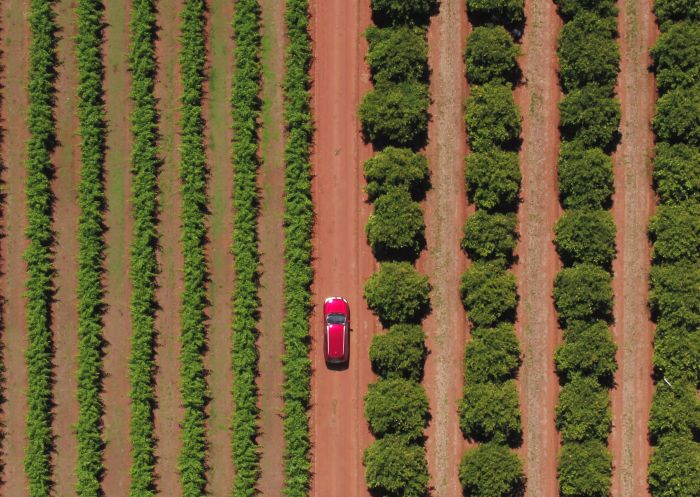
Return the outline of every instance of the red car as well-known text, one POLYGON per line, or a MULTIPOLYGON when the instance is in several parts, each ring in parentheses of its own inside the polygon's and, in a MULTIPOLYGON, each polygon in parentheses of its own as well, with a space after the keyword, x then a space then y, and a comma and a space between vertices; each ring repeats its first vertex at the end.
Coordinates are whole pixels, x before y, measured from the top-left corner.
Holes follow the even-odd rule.
POLYGON ((349 355, 349 345, 350 315, 348 302, 343 297, 330 297, 325 300, 323 309, 324 313, 324 323, 325 327, 324 336, 324 356, 327 363, 344 363, 348 361, 349 355))

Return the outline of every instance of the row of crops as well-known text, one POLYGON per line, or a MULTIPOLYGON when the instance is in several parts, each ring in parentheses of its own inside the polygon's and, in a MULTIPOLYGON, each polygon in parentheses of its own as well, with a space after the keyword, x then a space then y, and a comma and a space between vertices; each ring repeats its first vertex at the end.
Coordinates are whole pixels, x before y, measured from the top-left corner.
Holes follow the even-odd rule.
POLYGON ((429 115, 427 25, 433 5, 430 1, 399 2, 388 0, 372 0, 374 23, 365 33, 369 46, 367 58, 374 87, 364 98, 358 111, 365 135, 379 152, 364 164, 367 196, 375 208, 366 225, 367 240, 380 265, 379 270, 366 282, 364 295, 368 305, 388 331, 374 336, 370 349, 371 366, 380 378, 370 386, 364 401, 365 417, 376 440, 365 452, 366 483, 371 491, 394 495, 419 496, 426 494, 429 479, 423 435, 429 416, 428 398, 421 382, 426 353, 425 334, 419 323, 428 311, 430 286, 427 277, 415 270, 414 263, 425 246, 423 211, 418 203, 424 196, 430 180, 426 156, 415 152, 425 145, 429 115))
POLYGON ((462 247, 473 262, 462 278, 460 292, 471 326, 471 339, 465 352, 465 387, 459 410, 460 426, 465 437, 479 444, 465 453, 460 466, 459 477, 465 494, 470 496, 519 495, 525 485, 522 462, 512 450, 522 444, 522 427, 518 393, 515 380, 520 364, 520 350, 514 327, 518 299, 515 276, 509 269, 513 263, 513 252, 517 243, 516 223, 521 178, 518 155, 520 145, 521 117, 513 96, 513 88, 521 78, 516 57, 521 53, 513 34, 524 21, 523 2, 511 2, 505 10, 496 2, 472 1, 467 2, 469 18, 474 27, 469 36, 465 53, 466 75, 470 88, 465 117, 470 153, 466 160, 466 177, 468 196, 477 211, 466 220, 462 247))
POLYGON ((651 52, 659 97, 652 126, 657 139, 653 169, 654 183, 660 204, 649 230, 653 246, 653 254, 649 302, 657 327, 654 342, 654 365, 656 388, 649 419, 649 438, 654 447, 648 471, 648 484, 653 497, 688 497, 700 494, 700 447, 697 436, 700 429, 700 403, 697 396, 700 368, 700 248, 700 91, 697 81, 700 70, 700 5, 691 1, 657 0, 654 6, 661 34, 651 52))
POLYGON ((562 440, 558 466, 560 494, 565 497, 582 495, 609 496, 612 473, 612 456, 606 445, 612 422, 609 393, 617 366, 615 359, 616 348, 609 326, 612 316, 613 299, 611 265, 615 255, 616 227, 609 209, 613 187, 611 150, 615 147, 620 119, 620 106, 613 93, 619 69, 619 50, 617 42, 617 11, 613 2, 591 2, 561 1, 558 10, 565 22, 559 37, 557 52, 560 64, 560 85, 565 95, 559 105, 562 142, 558 164, 560 199, 565 212, 555 226, 555 245, 564 267, 557 275, 554 284, 554 300, 565 339, 556 354, 555 362, 562 386, 554 418, 562 440))

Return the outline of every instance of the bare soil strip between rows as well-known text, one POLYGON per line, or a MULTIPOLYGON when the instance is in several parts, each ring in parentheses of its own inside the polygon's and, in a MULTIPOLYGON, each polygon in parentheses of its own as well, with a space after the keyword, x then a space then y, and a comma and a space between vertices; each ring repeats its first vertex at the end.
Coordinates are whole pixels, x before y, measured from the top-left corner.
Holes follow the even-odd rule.
POLYGON ((432 18, 428 39, 430 50, 432 118, 429 128, 428 154, 432 188, 428 191, 424 205, 425 213, 427 250, 422 253, 418 265, 419 271, 430 276, 432 312, 424 323, 430 353, 426 361, 424 383, 430 402, 431 421, 426 431, 428 465, 434 497, 448 497, 462 495, 458 475, 460 460, 467 446, 459 427, 458 404, 462 396, 464 351, 468 328, 466 316, 459 294, 459 282, 467 264, 466 256, 460 249, 463 225, 468 213, 464 174, 464 158, 467 152, 463 113, 467 91, 462 54, 467 34, 466 8, 463 0, 442 0, 439 15, 432 18))
POLYGON ((210 319, 206 365, 209 372, 208 380, 211 399, 208 405, 207 431, 208 435, 210 464, 208 489, 212 497, 230 497, 233 480, 233 470, 230 427, 232 412, 231 330, 233 278, 233 259, 231 253, 233 172, 231 161, 232 127, 230 101, 232 72, 233 34, 231 23, 233 16, 233 2, 226 0, 212 0, 209 5, 208 34, 208 53, 209 67, 204 107, 204 117, 207 123, 207 157, 210 170, 209 187, 210 210, 208 256, 211 269, 210 293, 210 319))
POLYGON ((1 333, 5 369, 13 374, 6 375, 4 385, 4 402, 2 406, 2 473, 0 493, 8 497, 21 497, 27 494, 27 480, 22 467, 26 442, 27 384, 27 373, 24 354, 27 347, 25 299, 26 266, 22 257, 27 245, 24 233, 27 222, 25 208, 26 198, 24 192, 26 177, 25 165, 28 134, 26 115, 16 110, 28 108, 27 82, 28 66, 28 49, 30 40, 29 25, 26 18, 29 6, 28 0, 8 0, 0 5, 1 63, 3 67, 0 89, 2 96, 0 112, 2 131, 2 178, 3 184, 2 229, 0 241, 0 296, 3 300, 2 328, 1 333))
POLYGON ((620 0, 618 21, 621 56, 621 69, 617 89, 622 109, 621 132, 622 137, 615 156, 615 191, 612 210, 617 227, 617 257, 613 264, 615 301, 614 311, 615 323, 613 330, 618 347, 617 361, 620 367, 615 379, 616 388, 612 391, 613 429, 610 439, 614 467, 612 493, 614 497, 644 497, 649 495, 646 478, 650 449, 647 437, 647 425, 653 390, 652 378, 653 328, 647 303, 650 248, 647 233, 648 221, 654 207, 651 172, 651 157, 654 140, 650 125, 654 110, 655 86, 653 74, 648 70, 651 62, 649 51, 657 36, 651 0, 620 0))
POLYGON ((128 69, 130 5, 119 2, 105 2, 104 54, 105 58, 105 105, 108 127, 105 163, 105 185, 107 208, 104 216, 107 229, 105 237, 106 247, 105 274, 106 306, 104 336, 106 344, 104 362, 105 374, 103 400, 105 407, 104 421, 106 445, 104 455, 105 475, 102 486, 106 495, 127 495, 130 483, 129 470, 131 463, 129 436, 129 424, 130 414, 128 362, 130 352, 131 324, 129 306, 131 292, 128 275, 132 220, 129 191, 131 187, 130 162, 131 148, 129 87, 131 80, 128 69))
POLYGON ((285 136, 281 82, 284 75, 285 33, 284 15, 286 2, 280 0, 265 0, 262 4, 263 37, 262 42, 263 86, 262 132, 261 139, 262 162, 259 177, 261 201, 258 229, 261 257, 260 298, 261 302, 258 345, 260 353, 258 385, 260 394, 260 414, 261 434, 258 440, 262 449, 261 458, 261 477, 259 485, 260 494, 264 497, 276 497, 282 494, 284 481, 283 456, 284 441, 282 415, 283 408, 282 389, 284 378, 281 358, 284 353, 282 326, 284 315, 282 296, 284 292, 284 231, 283 227, 285 170, 284 155, 285 136))
POLYGON ((518 212, 520 240, 517 251, 518 261, 514 269, 517 279, 520 298, 516 328, 523 353, 523 364, 520 370, 519 384, 525 443, 519 451, 524 461, 527 481, 527 497, 557 496, 556 462, 559 445, 559 436, 554 424, 554 410, 558 396, 558 380, 554 370, 554 353, 560 338, 552 297, 553 282, 560 262, 553 245, 553 227, 560 214, 557 183, 557 159, 559 142, 557 105, 560 95, 557 72, 556 42, 561 23, 554 3, 548 0, 526 0, 525 7, 527 23, 522 41, 522 56, 519 60, 525 83, 516 89, 515 95, 523 117, 523 142, 520 154, 520 163, 522 174, 522 203, 518 212))

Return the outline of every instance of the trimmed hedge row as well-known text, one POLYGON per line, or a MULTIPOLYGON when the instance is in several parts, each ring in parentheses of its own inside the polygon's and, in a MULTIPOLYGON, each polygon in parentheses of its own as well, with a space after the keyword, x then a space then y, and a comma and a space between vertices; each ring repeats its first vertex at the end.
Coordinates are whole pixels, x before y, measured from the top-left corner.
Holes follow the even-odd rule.
POLYGON ((520 70, 517 61, 521 48, 510 31, 524 21, 523 0, 468 0, 467 6, 473 29, 468 39, 465 54, 466 76, 470 86, 470 95, 466 103, 465 119, 471 153, 467 156, 465 176, 469 200, 476 205, 477 211, 466 220, 461 246, 473 263, 461 278, 460 293, 471 324, 472 339, 467 345, 465 355, 465 387, 459 409, 460 426, 465 437, 479 444, 463 455, 459 476, 465 495, 477 497, 504 497, 521 494, 526 486, 522 462, 511 449, 522 443, 522 424, 515 378, 521 362, 519 344, 513 328, 518 300, 515 276, 509 271, 517 243, 517 215, 521 178, 517 151, 520 145, 521 117, 513 96, 513 87, 520 81, 520 70))
POLYGON ((311 179, 310 152, 313 139, 313 126, 310 103, 310 89, 311 41, 309 33, 309 0, 287 0, 285 17, 287 30, 286 72, 283 86, 285 102, 284 116, 287 135, 285 154, 285 247, 284 290, 285 314, 283 325, 285 355, 283 359, 284 376, 284 434, 286 443, 284 448, 285 484, 283 492, 286 497, 307 497, 311 478, 309 419, 311 362, 309 356, 309 318, 312 307, 311 285, 313 278, 311 263, 313 218, 313 204, 311 198, 311 179))
POLYGON ((258 390, 256 382, 259 354, 257 347, 257 316, 259 308, 258 285, 259 252, 257 236, 258 199, 257 176, 259 167, 258 148, 259 120, 261 108, 260 99, 262 70, 259 55, 261 48, 260 19, 260 6, 258 0, 240 0, 235 5, 233 22, 235 46, 233 83, 231 100, 233 109, 233 156, 234 182, 233 198, 234 212, 233 247, 235 280, 233 291, 233 340, 232 361, 234 377, 233 390, 234 410, 232 423, 233 439, 232 445, 235 474, 232 493, 234 497, 251 497, 257 493, 256 488, 260 473, 258 435, 258 390))
POLYGON ((429 285, 427 276, 420 274, 412 264, 425 247, 423 212, 419 203, 429 186, 429 171, 426 157, 413 151, 424 146, 429 116, 427 24, 433 7, 433 0, 372 0, 374 19, 379 26, 372 26, 366 32, 369 48, 367 58, 375 88, 366 95, 358 111, 365 135, 381 151, 365 163, 366 192, 375 209, 366 226, 367 240, 376 258, 381 261, 380 269, 366 281, 364 296, 369 307, 389 331, 374 337, 370 349, 370 360, 379 380, 370 386, 365 399, 365 414, 371 431, 377 439, 364 453, 365 477, 370 491, 382 494, 413 497, 426 496, 429 479, 423 435, 429 416, 429 404, 421 380, 426 353, 424 333, 419 324, 429 309, 429 285))
POLYGON ((130 63, 132 78, 131 97, 133 104, 131 120, 133 138, 132 163, 132 201, 134 221, 133 236, 130 252, 132 343, 129 365, 131 406, 130 435, 132 459, 130 488, 129 493, 131 497, 149 497, 155 495, 155 442, 153 413, 155 406, 155 316, 157 308, 156 293, 158 266, 156 255, 158 240, 157 230, 158 196, 157 176, 159 167, 157 113, 154 89, 157 66, 155 51, 156 27, 156 6, 154 0, 134 0, 132 5, 130 63))
POLYGON ((79 415, 76 430, 78 450, 76 494, 81 497, 98 497, 102 495, 101 482, 104 471, 103 456, 104 445, 102 420, 104 409, 101 398, 103 371, 102 365, 104 294, 102 279, 104 270, 103 261, 105 251, 103 210, 105 206, 104 171, 106 124, 103 96, 104 65, 102 61, 103 25, 103 6, 100 0, 80 0, 77 6, 78 32, 76 43, 79 76, 78 97, 79 132, 81 139, 81 176, 78 198, 80 213, 78 224, 79 255, 78 282, 77 294, 79 323, 78 328, 79 345, 78 356, 78 391, 79 415))
POLYGON ((54 168, 51 162, 51 154, 55 146, 55 119, 53 112, 57 58, 56 53, 56 29, 52 0, 32 0, 29 13, 29 21, 32 38, 30 49, 28 126, 30 135, 27 145, 26 188, 28 226, 25 232, 29 245, 24 254, 28 275, 26 283, 28 344, 25 356, 28 372, 27 446, 24 461, 24 469, 28 480, 30 497, 49 497, 53 484, 53 471, 51 456, 54 446, 54 437, 52 429, 53 411, 53 336, 51 328, 51 308, 54 292, 53 246, 55 242, 52 226, 53 200, 50 183, 54 168))
POLYGON ((648 470, 648 483, 653 497, 688 497, 700 494, 700 445, 697 440, 700 424, 700 402, 696 396, 700 378, 700 298, 697 291, 700 281, 699 251, 700 227, 696 218, 700 212, 700 119, 700 88, 696 82, 700 67, 700 41, 697 22, 700 18, 700 11, 696 3, 683 0, 656 0, 654 8, 662 33, 651 51, 659 95, 653 127, 657 140, 653 174, 660 205, 649 227, 650 238, 653 243, 653 263, 650 278, 649 304, 657 326, 654 342, 654 363, 656 387, 649 418, 649 435, 654 448, 648 470))
POLYGON ((620 51, 616 39, 617 7, 608 0, 558 0, 559 12, 566 22, 559 36, 560 85, 565 95, 559 106, 562 142, 558 165, 560 200, 566 210, 555 226, 555 245, 564 267, 556 276, 553 295, 560 323, 564 331, 564 341, 556 352, 555 361, 562 385, 554 420, 563 440, 558 463, 559 493, 565 497, 609 495, 612 475, 612 458, 606 444, 612 425, 609 392, 617 365, 615 361, 616 347, 607 323, 612 319, 613 296, 610 270, 615 254, 616 227, 609 209, 613 188, 611 152, 617 139, 621 108, 613 94, 619 68, 620 51))
POLYGON ((184 288, 181 299, 180 318, 181 323, 180 388, 184 409, 181 436, 182 447, 178 460, 178 469, 184 497, 197 497, 206 494, 206 462, 207 452, 206 427, 207 381, 203 355, 206 345, 207 326, 206 321, 208 266, 205 251, 207 229, 205 218, 208 202, 206 188, 207 169, 204 142, 204 122, 202 116, 203 85, 205 76, 205 5, 203 0, 189 0, 185 3, 181 16, 181 41, 180 62, 183 91, 181 112, 182 118, 180 176, 182 187, 182 203, 181 222, 182 226, 181 249, 184 261, 184 288))

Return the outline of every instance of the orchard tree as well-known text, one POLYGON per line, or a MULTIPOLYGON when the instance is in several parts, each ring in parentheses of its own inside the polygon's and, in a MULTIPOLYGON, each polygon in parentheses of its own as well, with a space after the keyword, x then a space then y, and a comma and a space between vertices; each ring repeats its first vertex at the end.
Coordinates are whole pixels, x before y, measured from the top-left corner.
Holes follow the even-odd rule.
POLYGON ((364 165, 364 174, 367 181, 366 191, 370 200, 374 201, 380 196, 397 187, 405 188, 416 198, 421 197, 427 186, 429 175, 429 171, 426 157, 406 148, 387 147, 366 161, 364 165))
POLYGON ((375 383, 369 385, 368 392, 365 397, 365 405, 364 412, 372 433, 377 437, 393 434, 403 435, 408 440, 414 441, 422 437, 427 421, 429 406, 427 396, 422 385, 414 381, 397 378, 398 379, 381 379, 375 383))
POLYGON ((600 267, 589 264, 580 264, 570 268, 564 268, 557 274, 554 285, 554 298, 560 322, 565 326, 576 320, 591 322, 598 320, 606 320, 611 317, 613 296, 610 273, 600 267))
POLYGON ((561 497, 609 497, 610 493, 612 470, 612 458, 610 453, 602 442, 596 441, 588 441, 583 443, 564 443, 560 452, 558 467, 558 473, 561 497))
POLYGON ((697 41, 700 37, 700 25, 696 22, 687 21, 671 24, 669 29, 662 33, 657 42, 651 50, 651 54, 654 60, 657 87, 662 94, 679 87, 688 88, 700 82, 700 45, 697 41))
POLYGON ((482 210, 478 211, 467 218, 464 229, 464 236, 461 246, 473 260, 491 260, 504 263, 512 259, 513 251, 516 245, 517 236, 516 231, 517 219, 514 213, 503 214, 497 213, 492 214, 482 210))
POLYGON ((368 306, 379 318, 385 326, 398 323, 412 322, 422 318, 428 309, 430 287, 427 276, 420 274, 409 262, 385 262, 380 265, 380 269, 369 278, 365 285, 364 294, 368 306))
POLYGON ((491 148, 483 152, 473 152, 466 157, 466 180, 470 199, 478 209, 492 210, 497 209, 510 209, 516 205, 519 197, 521 178, 518 156, 516 152, 491 148))
POLYGON ((511 26, 517 26, 524 22, 524 0, 467 0, 467 6, 470 19, 473 24, 505 24, 511 26))
POLYGON ((467 311, 469 318, 475 327, 492 327, 502 321, 513 319, 518 300, 515 276, 500 265, 496 263, 475 262, 463 275, 460 289, 464 306, 467 311))
POLYGON ((680 327, 673 326, 661 319, 658 323, 654 341, 654 349, 653 364, 658 374, 673 383, 678 382, 691 382, 696 383, 700 382, 700 331, 696 330, 688 331, 680 327))
POLYGON ((692 438, 696 433, 700 433, 700 403, 694 383, 690 382, 674 382, 672 387, 663 381, 659 381, 657 385, 651 408, 649 423, 649 431, 652 439, 655 443, 667 436, 677 435, 686 438, 692 438))
POLYGON ((555 356, 555 362, 558 374, 566 381, 570 381, 575 376, 589 376, 606 383, 610 382, 617 369, 617 364, 615 357, 617 346, 608 325, 605 321, 597 321, 592 324, 581 321, 573 321, 564 331, 564 341, 557 350, 555 356))
POLYGON ((612 415, 610 407, 610 400, 607 389, 601 386, 595 378, 576 376, 562 387, 558 404, 555 410, 556 426, 560 433, 564 443, 583 442, 590 440, 606 441, 612 426, 612 415))
POLYGON ((616 226, 609 210, 572 209, 566 211, 555 225, 555 245, 560 256, 566 265, 581 263, 589 263, 601 266, 609 267, 615 255, 615 246, 616 226))
POLYGON ((599 148, 606 149, 613 144, 618 132, 621 114, 619 102, 610 96, 610 89, 592 85, 580 89, 574 90, 563 98, 559 103, 560 117, 560 130, 564 141, 576 141, 582 148, 599 148))
POLYGON ((377 16, 382 23, 401 25, 412 23, 423 24, 427 24, 429 15, 436 5, 434 0, 371 0, 371 5, 374 15, 377 16))
POLYGON ((700 493, 700 446, 691 438, 676 435, 664 437, 653 451, 648 469, 648 481, 651 492, 654 497, 697 497, 700 493))
POLYGON ((700 328, 700 282, 700 268, 696 265, 684 263, 656 265, 651 268, 649 301, 652 312, 659 321, 663 320, 668 326, 689 332, 700 328))
POLYGON ((618 11, 615 0, 556 0, 561 16, 566 20, 570 20, 575 18, 581 14, 588 12, 592 13, 601 18, 611 18, 617 16, 618 11))
POLYGON ((612 158, 599 148, 583 148, 578 143, 562 143, 558 163, 559 187, 561 195, 562 204, 566 209, 589 208, 603 208, 610 200, 613 190, 612 158))
POLYGON ((401 436, 387 436, 374 442, 365 452, 363 462, 365 466, 366 482, 370 490, 379 492, 383 495, 407 497, 422 497, 426 494, 429 478, 425 450, 422 445, 409 443, 401 436))
POLYGON ((519 457, 505 446, 487 442, 469 450, 464 455, 460 466, 459 477, 465 497, 520 497, 524 494, 525 480, 522 463, 519 457))
POLYGON ((673 143, 684 143, 696 147, 700 147, 700 87, 678 88, 668 92, 657 100, 657 113, 653 120, 653 128, 658 140, 673 143))
POLYGON ((657 145, 655 152, 653 175, 657 194, 663 203, 677 204, 685 201, 700 202, 700 148, 682 144, 671 145, 660 141, 657 145))
POLYGON ((520 48, 514 41, 511 35, 504 27, 499 25, 493 26, 476 26, 468 38, 465 56, 466 72, 469 83, 473 85, 480 85, 488 83, 514 83, 518 80, 519 70, 517 58, 520 54, 520 48))
POLYGON ((654 0, 654 11, 656 15, 658 23, 662 26, 663 31, 675 21, 680 21, 684 20, 691 21, 700 21, 700 4, 695 0, 654 0))
POLYGON ((493 383, 485 383, 467 384, 464 390, 464 396, 459 408, 460 426, 466 438, 481 442, 487 442, 491 441, 503 444, 518 445, 522 435, 522 427, 517 388, 514 380, 509 380, 501 384, 493 383))
POLYGON ((383 378, 403 378, 420 381, 423 375, 424 362, 427 355, 427 350, 425 346, 425 333, 419 325, 409 324, 394 324, 387 333, 374 335, 369 351, 369 356, 374 372, 383 378))
POLYGON ((423 212, 418 203, 412 200, 410 193, 405 188, 395 188, 376 199, 374 205, 374 213, 370 216, 366 226, 366 231, 368 242, 377 258, 382 259, 415 259, 425 245, 423 212))
POLYGON ((514 377, 520 364, 520 348, 512 323, 503 323, 493 328, 477 328, 472 331, 472 339, 467 345, 465 355, 465 384, 493 382, 500 383, 514 377))
POLYGON ((694 203, 677 205, 661 205, 651 222, 649 230, 654 244, 654 259, 660 262, 697 262, 700 258, 700 205, 694 203))
POLYGON ((422 82, 426 79, 428 72, 428 51, 426 39, 426 30, 418 27, 404 26, 381 28, 372 25, 365 33, 369 45, 367 60, 375 83, 414 81, 422 82))
POLYGON ((505 85, 488 83, 482 86, 475 86, 471 88, 471 94, 467 101, 466 108, 466 123, 470 146, 473 151, 482 152, 495 147, 512 147, 519 138, 521 130, 521 118, 519 110, 515 102, 511 88, 505 85))

